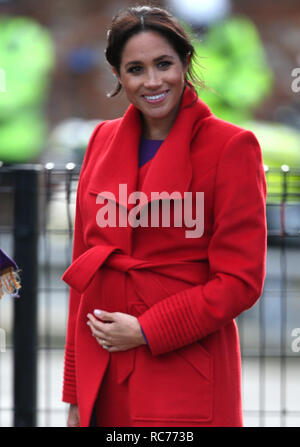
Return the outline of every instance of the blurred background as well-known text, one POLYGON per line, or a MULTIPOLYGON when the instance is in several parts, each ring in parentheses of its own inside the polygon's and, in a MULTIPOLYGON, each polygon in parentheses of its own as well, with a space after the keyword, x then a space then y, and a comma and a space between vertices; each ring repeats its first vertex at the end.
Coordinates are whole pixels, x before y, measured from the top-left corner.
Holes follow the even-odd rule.
MULTIPOLYGON (((120 8, 146 2, 113 0, 0 0, 0 247, 16 259, 22 271, 23 288, 19 301, 5 296, 0 302, 0 426, 65 426, 67 405, 61 402, 63 353, 68 303, 68 289, 60 279, 71 258, 73 221, 78 175, 88 140, 95 125, 101 121, 120 117, 129 105, 124 92, 111 99, 106 96, 115 86, 115 79, 105 60, 106 34, 112 17, 120 8)), ((267 274, 263 295, 257 304, 238 318, 242 348, 244 417, 246 426, 300 426, 300 339, 300 274, 300 6, 299 1, 253 0, 167 0, 150 2, 154 5, 166 7, 178 17, 192 37, 200 63, 196 68, 207 86, 197 92, 216 115, 253 131, 261 144, 268 185, 268 245, 267 274)))

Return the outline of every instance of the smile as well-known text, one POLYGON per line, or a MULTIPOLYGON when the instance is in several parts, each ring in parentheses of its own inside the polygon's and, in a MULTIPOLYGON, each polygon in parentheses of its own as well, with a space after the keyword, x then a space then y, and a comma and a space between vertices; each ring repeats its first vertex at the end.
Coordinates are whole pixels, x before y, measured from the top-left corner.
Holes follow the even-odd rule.
POLYGON ((156 95, 143 95, 143 98, 149 103, 158 103, 162 101, 167 97, 169 90, 166 91, 156 95))

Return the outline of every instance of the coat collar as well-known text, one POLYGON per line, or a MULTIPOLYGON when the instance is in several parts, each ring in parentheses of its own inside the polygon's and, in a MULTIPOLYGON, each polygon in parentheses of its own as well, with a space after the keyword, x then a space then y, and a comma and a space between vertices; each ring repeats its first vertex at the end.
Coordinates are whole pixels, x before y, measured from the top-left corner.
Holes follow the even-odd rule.
MULTIPOLYGON (((192 177, 192 166, 190 156, 190 148, 194 138, 200 127, 203 119, 211 115, 211 111, 205 103, 195 96, 194 90, 188 85, 183 92, 180 108, 175 121, 167 137, 162 144, 152 161, 144 181, 141 191, 147 195, 147 201, 141 207, 151 201, 151 192, 161 192, 165 191, 170 194, 176 191, 180 192, 183 198, 185 191, 189 190, 192 177)), ((137 190, 138 180, 138 154, 142 123, 139 110, 132 103, 118 123, 117 128, 102 157, 98 157, 90 184, 90 190, 108 198, 115 197, 118 204, 123 206, 130 210, 135 204, 128 204, 128 196, 137 190), (126 184, 127 194, 119 194, 119 184, 126 184)))

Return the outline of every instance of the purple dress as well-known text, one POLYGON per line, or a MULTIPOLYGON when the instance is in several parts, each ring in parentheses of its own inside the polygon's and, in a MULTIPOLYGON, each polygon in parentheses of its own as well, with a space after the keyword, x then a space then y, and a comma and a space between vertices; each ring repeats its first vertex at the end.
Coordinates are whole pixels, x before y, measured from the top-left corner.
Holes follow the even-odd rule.
POLYGON ((154 157, 159 148, 163 141, 164 140, 154 140, 142 138, 140 142, 139 151, 139 168, 141 167, 154 157))

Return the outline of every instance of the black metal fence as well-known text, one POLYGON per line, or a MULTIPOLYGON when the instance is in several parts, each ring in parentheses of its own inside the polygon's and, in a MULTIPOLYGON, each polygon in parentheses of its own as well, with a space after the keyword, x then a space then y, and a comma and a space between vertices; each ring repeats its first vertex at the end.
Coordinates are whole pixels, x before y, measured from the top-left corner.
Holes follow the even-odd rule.
MULTIPOLYGON (((0 247, 16 258, 17 263, 22 267, 21 277, 23 285, 21 299, 3 298, 0 303, 0 326, 2 337, 0 343, 0 426, 65 426, 67 405, 61 402, 64 342, 68 305, 68 289, 61 279, 62 274, 71 261, 73 225, 77 184, 80 167, 70 163, 60 169, 49 162, 46 166, 34 165, 0 166, 0 247)), ((268 243, 267 274, 263 294, 258 303, 238 318, 242 354, 244 421, 246 426, 300 426, 300 241, 300 171, 284 166, 280 169, 266 169, 269 193, 267 206, 268 226, 268 243)))

